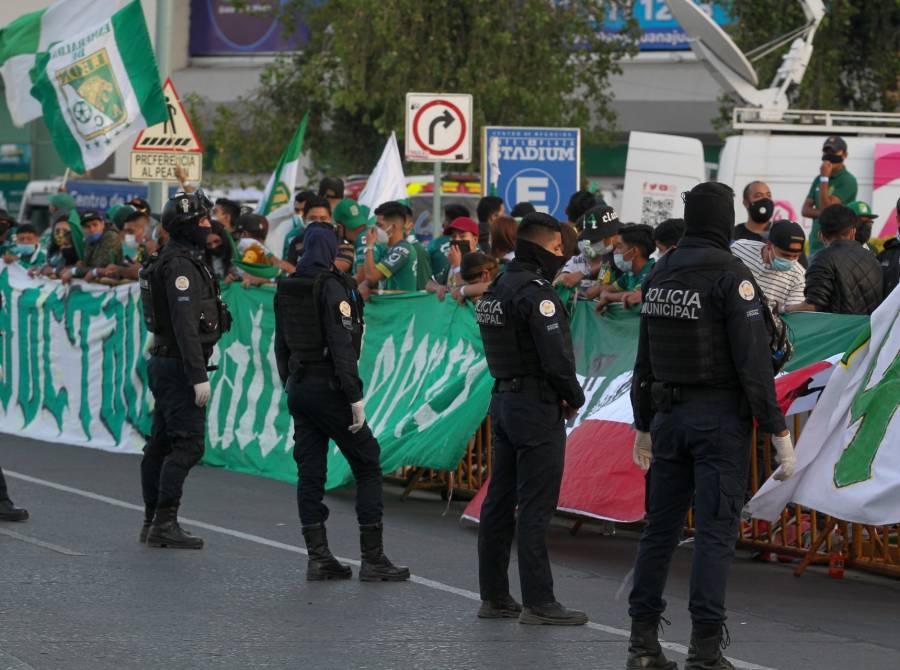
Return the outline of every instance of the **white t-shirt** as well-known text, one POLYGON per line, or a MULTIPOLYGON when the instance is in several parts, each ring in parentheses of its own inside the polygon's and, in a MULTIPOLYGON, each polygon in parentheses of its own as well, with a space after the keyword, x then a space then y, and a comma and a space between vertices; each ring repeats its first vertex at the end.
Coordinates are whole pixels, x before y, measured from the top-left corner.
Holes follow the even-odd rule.
POLYGON ((742 239, 734 242, 731 247, 732 253, 742 261, 748 268, 767 299, 776 301, 781 309, 787 306, 805 302, 804 290, 805 286, 805 270, 798 262, 794 262, 791 269, 787 271, 774 270, 771 265, 763 262, 762 257, 762 251, 767 243, 753 240, 742 239))

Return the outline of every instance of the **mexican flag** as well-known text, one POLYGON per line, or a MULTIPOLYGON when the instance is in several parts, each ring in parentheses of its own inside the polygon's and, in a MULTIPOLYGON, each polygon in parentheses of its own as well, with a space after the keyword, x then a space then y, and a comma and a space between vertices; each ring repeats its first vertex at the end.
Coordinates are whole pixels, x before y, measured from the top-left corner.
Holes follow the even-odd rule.
POLYGON ((263 195, 255 211, 269 220, 269 232, 266 241, 268 248, 280 250, 283 246, 285 238, 292 227, 293 203, 293 195, 299 172, 300 159, 309 116, 308 110, 304 115, 294 137, 281 157, 276 168, 268 182, 263 195))
POLYGON ((768 480, 747 506, 752 515, 762 519, 775 520, 788 502, 795 502, 847 521, 880 526, 900 522, 900 408, 900 291, 895 289, 871 317, 871 326, 864 330, 835 367, 796 446, 797 468, 794 476, 783 482, 768 480))
POLYGON ((135 0, 105 20, 77 33, 68 33, 66 38, 37 55, 35 65, 30 74, 32 82, 31 95, 40 101, 51 138, 63 162, 78 174, 102 164, 125 139, 147 126, 167 121, 168 112, 150 39, 140 1, 135 0))
POLYGON ((359 205, 365 205, 371 213, 379 206, 385 202, 402 200, 408 197, 401 159, 395 133, 393 131, 386 144, 381 156, 358 199, 359 205))
MULTIPOLYGON (((577 372, 585 392, 586 402, 576 417, 568 423, 564 472, 558 505, 558 510, 618 522, 636 522, 644 517, 645 474, 632 462, 633 416, 630 398, 631 377, 637 350, 639 319, 636 310, 624 310, 614 305, 601 316, 594 313, 592 302, 578 301, 572 316, 571 325, 577 372)), ((835 363, 869 321, 867 317, 811 313, 799 313, 786 316, 795 347, 794 356, 786 367, 787 372, 776 378, 776 395, 785 414, 790 415, 809 410, 816 402, 835 363)), ((486 485, 466 508, 463 517, 477 522, 486 485)))
POLYGON ((36 54, 48 50, 52 44, 65 40, 70 36, 88 30, 110 18, 117 9, 118 0, 94 0, 87 2, 80 0, 60 0, 45 9, 29 13, 17 18, 0 31, 0 74, 4 79, 6 102, 13 122, 18 128, 42 115, 41 103, 29 93, 31 86, 30 71, 35 64, 36 54))

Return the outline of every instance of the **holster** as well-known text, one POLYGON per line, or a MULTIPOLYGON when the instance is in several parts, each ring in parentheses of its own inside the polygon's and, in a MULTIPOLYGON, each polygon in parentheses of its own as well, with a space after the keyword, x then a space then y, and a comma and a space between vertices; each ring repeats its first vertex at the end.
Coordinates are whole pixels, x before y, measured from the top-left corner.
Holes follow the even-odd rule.
POLYGON ((650 386, 650 393, 653 406, 656 411, 667 412, 671 411, 672 406, 681 401, 680 390, 678 387, 665 382, 652 382, 650 386))

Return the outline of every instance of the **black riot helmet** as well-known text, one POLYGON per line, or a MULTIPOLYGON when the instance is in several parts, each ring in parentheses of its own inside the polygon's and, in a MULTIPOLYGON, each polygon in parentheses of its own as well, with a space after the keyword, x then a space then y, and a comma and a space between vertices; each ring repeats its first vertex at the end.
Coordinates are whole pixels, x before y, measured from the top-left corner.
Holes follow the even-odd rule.
POLYGON ((188 226, 196 224, 202 219, 209 216, 213 205, 212 201, 206 196, 201 189, 191 193, 179 192, 169 199, 163 208, 161 216, 161 223, 164 229, 170 233, 183 226, 188 226))

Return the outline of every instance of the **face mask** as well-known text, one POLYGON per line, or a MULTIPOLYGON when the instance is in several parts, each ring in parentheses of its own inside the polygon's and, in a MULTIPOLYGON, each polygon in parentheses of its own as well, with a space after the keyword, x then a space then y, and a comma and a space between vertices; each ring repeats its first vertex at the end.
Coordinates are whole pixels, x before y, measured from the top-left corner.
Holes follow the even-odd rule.
POLYGON ((16 244, 12 251, 14 255, 23 256, 29 256, 33 254, 37 248, 37 244, 16 244))
POLYGON ((774 204, 772 200, 768 198, 763 198, 750 203, 748 210, 750 218, 757 223, 764 223, 770 220, 772 217, 774 209, 774 204))
POLYGON ((377 244, 386 245, 389 240, 388 232, 377 226, 375 227, 376 241, 377 244))
POLYGON ((211 229, 194 225, 188 233, 188 238, 193 245, 203 249, 206 247, 206 241, 211 229))
POLYGON ((411 233, 405 238, 408 243, 413 244, 417 242, 417 239, 415 235, 411 233))
POLYGON ((632 261, 626 261, 624 258, 624 254, 616 253, 614 255, 614 263, 619 270, 623 272, 631 272, 632 268, 632 261))
POLYGON ((867 244, 871 237, 872 225, 873 224, 869 223, 861 224, 856 229, 855 237, 856 241, 862 244, 867 244))
POLYGON ((792 269, 794 265, 793 261, 776 256, 773 256, 771 263, 773 269, 780 272, 784 272, 788 271, 792 269))
POLYGON ((565 256, 558 256, 543 248, 538 246, 534 251, 537 260, 539 264, 541 273, 546 280, 552 281, 562 268, 566 261, 565 256))
POLYGON ((90 243, 95 243, 100 240, 103 234, 103 230, 99 232, 85 236, 85 240, 90 243))
POLYGON ((132 234, 125 234, 123 240, 122 245, 123 255, 130 258, 134 259, 137 253, 138 246, 136 240, 136 236, 132 234))
POLYGON ((833 164, 838 164, 843 163, 844 158, 835 153, 825 152, 823 155, 823 161, 829 162, 833 164))
POLYGON ((301 215, 297 214, 292 214, 292 223, 294 228, 297 229, 301 228, 303 225, 303 219, 301 215))
POLYGON ((612 245, 604 245, 602 242, 592 243, 588 240, 583 240, 579 242, 579 249, 586 257, 591 259, 599 257, 609 253, 612 249, 612 245))

